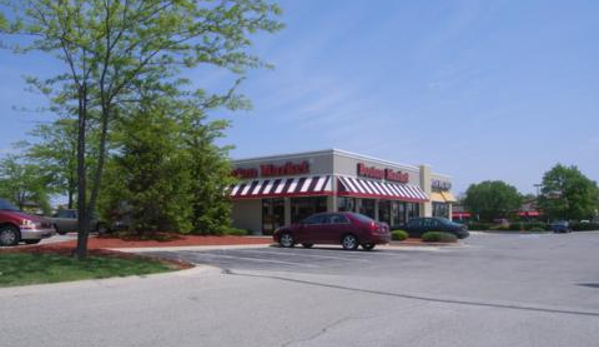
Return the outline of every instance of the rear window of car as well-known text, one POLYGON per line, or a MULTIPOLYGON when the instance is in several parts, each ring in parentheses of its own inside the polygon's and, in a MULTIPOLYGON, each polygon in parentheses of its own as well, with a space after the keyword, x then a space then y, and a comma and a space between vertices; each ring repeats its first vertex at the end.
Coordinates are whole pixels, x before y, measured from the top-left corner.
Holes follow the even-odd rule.
POLYGON ((350 222, 346 217, 340 214, 332 214, 334 215, 330 215, 329 218, 328 223, 331 224, 349 224, 350 222))
POLYGON ((360 221, 363 222, 369 223, 375 221, 369 217, 358 213, 354 213, 353 216, 360 221))

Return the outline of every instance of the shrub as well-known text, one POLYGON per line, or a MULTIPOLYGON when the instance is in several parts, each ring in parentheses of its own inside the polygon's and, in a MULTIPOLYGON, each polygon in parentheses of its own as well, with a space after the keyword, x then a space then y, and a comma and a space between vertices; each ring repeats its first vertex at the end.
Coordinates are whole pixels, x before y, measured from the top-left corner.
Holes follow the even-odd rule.
POLYGON ((408 238, 408 234, 406 231, 402 230, 393 230, 391 233, 392 240, 398 241, 402 241, 407 239, 408 238))
POLYGON ((242 229, 231 227, 228 228, 223 231, 223 235, 232 236, 247 236, 249 233, 250 232, 246 229, 242 229))
POLYGON ((530 228, 530 230, 528 231, 535 232, 543 232, 547 231, 543 228, 535 226, 535 227, 530 228))
POLYGON ((542 229, 542 231, 550 230, 549 229, 547 223, 539 222, 526 222, 528 223, 523 223, 523 227, 525 231, 526 230, 532 231, 532 229, 542 229))
POLYGON ((599 223, 573 223, 571 226, 572 230, 577 231, 592 231, 599 230, 599 223))
POLYGON ((489 230, 490 226, 490 224, 486 223, 481 223, 473 222, 467 224, 469 230, 484 231, 489 230))
POLYGON ((512 226, 498 225, 497 225, 492 227, 491 226, 491 230, 504 231, 512 231, 515 230, 510 227, 512 226))
POLYGON ((448 243, 457 242, 457 237, 454 235, 449 233, 433 231, 431 231, 423 234, 421 238, 423 242, 441 242, 448 243))

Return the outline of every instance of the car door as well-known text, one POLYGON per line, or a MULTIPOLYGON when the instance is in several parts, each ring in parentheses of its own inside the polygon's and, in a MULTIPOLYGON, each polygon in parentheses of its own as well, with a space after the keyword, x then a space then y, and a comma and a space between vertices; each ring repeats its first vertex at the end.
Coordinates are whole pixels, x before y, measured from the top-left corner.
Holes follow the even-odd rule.
POLYGON ((52 221, 57 227, 61 232, 67 232, 76 230, 73 221, 77 222, 73 217, 74 211, 70 210, 59 210, 52 219, 52 221))
POLYGON ((319 215, 314 215, 307 218, 301 222, 301 228, 295 236, 297 242, 302 243, 321 243, 322 234, 322 230, 324 226, 326 219, 326 215, 318 214, 319 215))
POLYGON ((66 230, 71 231, 77 231, 78 227, 78 222, 77 213, 75 210, 71 210, 70 212, 69 210, 68 218, 65 220, 66 230))
POLYGON ((422 225, 423 219, 418 218, 414 218, 414 219, 409 220, 406 228, 408 233, 411 237, 419 237, 422 233, 422 225))
POLYGON ((329 215, 327 219, 326 223, 321 231, 323 239, 323 243, 334 244, 338 244, 344 234, 349 233, 355 233, 352 229, 352 225, 350 220, 342 214, 335 213, 329 215))

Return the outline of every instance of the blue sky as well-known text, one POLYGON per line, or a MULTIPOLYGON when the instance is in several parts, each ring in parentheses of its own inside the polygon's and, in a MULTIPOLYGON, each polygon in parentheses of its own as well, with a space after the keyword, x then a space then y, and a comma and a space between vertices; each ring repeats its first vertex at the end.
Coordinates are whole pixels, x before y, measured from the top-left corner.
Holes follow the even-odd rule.
MULTIPOLYGON (((252 51, 277 67, 273 70, 257 70, 251 72, 240 89, 254 102, 250 112, 216 112, 211 116, 231 119, 233 123, 225 142, 237 146, 231 155, 237 158, 331 148, 338 148, 409 164, 431 164, 435 171, 453 175, 456 194, 464 191, 470 183, 491 179, 505 180, 523 192, 534 192, 533 184, 540 182, 543 173, 558 162, 576 165, 590 178, 599 181, 599 19, 599 1, 452 1, 280 0, 287 28, 275 35, 258 35, 252 51)), ((47 120, 49 116, 13 111, 12 106, 36 106, 44 103, 40 97, 27 93, 21 76, 28 74, 50 74, 57 67, 42 55, 16 56, 0 50, 0 154, 9 152, 11 143, 21 139, 36 122, 47 120)), ((198 86, 221 89, 229 74, 204 70, 188 71, 188 75, 198 86)))

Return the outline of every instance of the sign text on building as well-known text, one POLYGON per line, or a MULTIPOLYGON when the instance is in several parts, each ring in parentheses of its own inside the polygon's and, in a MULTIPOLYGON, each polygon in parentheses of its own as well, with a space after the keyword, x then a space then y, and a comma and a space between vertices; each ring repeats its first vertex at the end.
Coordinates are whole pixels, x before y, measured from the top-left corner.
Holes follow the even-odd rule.
POLYGON ((447 191, 451 190, 451 183, 446 181, 436 180, 432 180, 431 185, 432 185, 432 189, 438 191, 447 191))
POLYGON ((278 165, 267 164, 265 165, 260 165, 260 173, 262 177, 286 176, 293 175, 297 175, 306 174, 310 173, 310 166, 308 161, 304 161, 300 163, 296 163, 288 162, 286 164, 278 166, 278 165))
POLYGON ((379 169, 375 167, 369 167, 362 163, 358 163, 358 176, 367 177, 369 178, 380 179, 402 183, 408 183, 409 179, 409 174, 401 171, 397 171, 390 169, 379 169))

